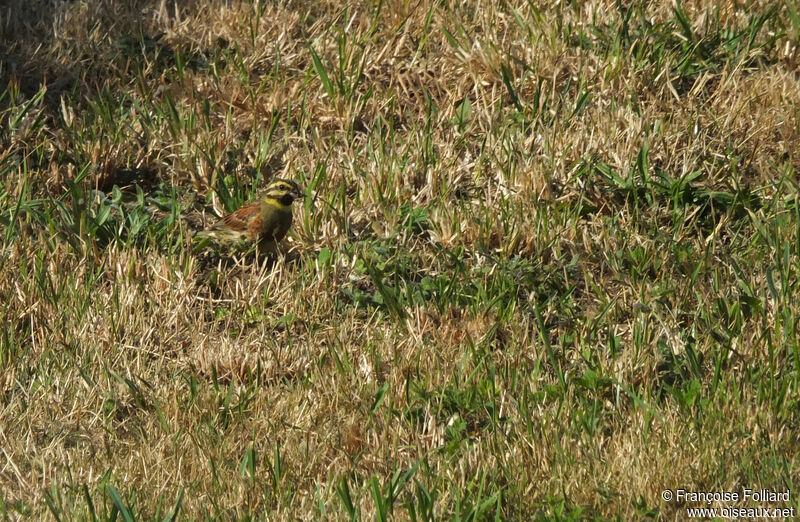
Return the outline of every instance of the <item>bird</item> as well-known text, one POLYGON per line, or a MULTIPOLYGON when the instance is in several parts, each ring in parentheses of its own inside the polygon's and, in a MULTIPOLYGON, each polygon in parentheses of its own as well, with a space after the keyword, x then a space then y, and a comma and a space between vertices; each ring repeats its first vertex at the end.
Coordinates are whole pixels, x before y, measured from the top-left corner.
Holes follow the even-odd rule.
POLYGON ((226 215, 209 227, 195 235, 196 239, 208 239, 221 243, 234 243, 243 240, 257 241, 258 246, 273 250, 281 240, 285 237, 291 226, 292 220, 292 203, 297 199, 303 199, 304 195, 298 184, 294 181, 283 179, 274 179, 267 187, 264 195, 260 199, 244 205, 230 214, 226 215))

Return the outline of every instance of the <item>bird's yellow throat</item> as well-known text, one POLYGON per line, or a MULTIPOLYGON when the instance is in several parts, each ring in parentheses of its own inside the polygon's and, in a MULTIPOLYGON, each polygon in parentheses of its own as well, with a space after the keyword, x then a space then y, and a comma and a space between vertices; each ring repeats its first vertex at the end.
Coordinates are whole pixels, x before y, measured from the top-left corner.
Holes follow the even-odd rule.
POLYGON ((286 205, 282 203, 278 200, 272 197, 267 196, 263 199, 264 203, 282 210, 287 210, 291 208, 291 205, 286 205))

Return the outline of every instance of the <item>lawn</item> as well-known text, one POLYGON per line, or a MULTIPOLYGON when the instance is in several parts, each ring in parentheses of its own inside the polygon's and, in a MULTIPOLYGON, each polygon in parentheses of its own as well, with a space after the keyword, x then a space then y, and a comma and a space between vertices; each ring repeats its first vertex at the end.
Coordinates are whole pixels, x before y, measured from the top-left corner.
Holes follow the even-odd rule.
POLYGON ((489 520, 686 520, 692 507, 800 509, 800 306, 796 297, 800 259, 800 6, 797 1, 570 2, 548 1, 189 2, 98 0, 7 0, 0 13, 0 518, 40 520, 489 520), (275 256, 196 243, 192 234, 260 195, 274 177, 296 180, 307 196, 294 206, 294 226, 275 256), (790 492, 788 500, 743 498, 744 489, 790 492), (678 491, 740 496, 708 502, 677 495, 678 491))

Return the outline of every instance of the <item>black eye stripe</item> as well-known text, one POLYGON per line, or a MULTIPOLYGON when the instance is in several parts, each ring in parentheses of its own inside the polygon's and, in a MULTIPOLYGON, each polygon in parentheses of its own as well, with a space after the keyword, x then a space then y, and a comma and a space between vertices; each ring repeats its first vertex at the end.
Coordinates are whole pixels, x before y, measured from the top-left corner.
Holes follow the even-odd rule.
POLYGON ((283 188, 288 190, 293 188, 296 186, 292 182, 282 181, 277 181, 272 183, 271 186, 278 188, 278 187, 283 188))
POLYGON ((299 186, 292 181, 282 180, 276 180, 268 185, 266 191, 266 197, 284 200, 285 204, 291 204, 292 199, 296 197, 302 197, 302 192, 299 186))

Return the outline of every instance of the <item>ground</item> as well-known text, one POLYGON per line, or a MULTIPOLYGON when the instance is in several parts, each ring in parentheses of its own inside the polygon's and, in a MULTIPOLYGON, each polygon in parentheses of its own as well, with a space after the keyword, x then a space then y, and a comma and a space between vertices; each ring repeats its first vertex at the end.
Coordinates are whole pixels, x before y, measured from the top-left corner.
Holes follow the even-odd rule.
POLYGON ((0 509, 7 519, 325 519, 686 519, 690 507, 800 508, 800 359, 797 290, 800 255, 800 6, 795 2, 467 2, 219 2, 11 0, 0 6, 0 509), (195 244, 192 233, 257 196, 272 177, 294 178, 307 192, 295 209, 293 230, 274 256, 195 244), (788 501, 668 499, 663 492, 743 492, 744 488, 791 492, 788 501))

